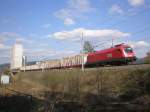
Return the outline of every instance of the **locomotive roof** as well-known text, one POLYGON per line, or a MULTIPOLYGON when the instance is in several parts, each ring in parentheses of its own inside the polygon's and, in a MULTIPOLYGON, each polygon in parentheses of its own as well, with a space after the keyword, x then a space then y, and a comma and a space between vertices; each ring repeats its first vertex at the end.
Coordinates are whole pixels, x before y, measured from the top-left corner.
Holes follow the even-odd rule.
POLYGON ((89 53, 89 55, 93 55, 99 53, 103 53, 111 51, 118 48, 131 47, 129 45, 123 44, 119 44, 117 45, 116 45, 113 47, 102 50, 97 51, 89 53))

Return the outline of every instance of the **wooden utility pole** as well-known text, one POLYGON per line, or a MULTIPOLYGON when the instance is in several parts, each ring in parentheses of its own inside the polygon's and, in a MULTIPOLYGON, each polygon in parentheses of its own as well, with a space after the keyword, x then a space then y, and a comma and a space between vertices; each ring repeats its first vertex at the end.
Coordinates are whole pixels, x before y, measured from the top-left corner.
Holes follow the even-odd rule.
POLYGON ((112 37, 112 47, 114 47, 114 39, 112 37))
POLYGON ((23 61, 24 73, 26 69, 26 56, 23 56, 23 61))
POLYGON ((82 40, 81 44, 82 42, 82 71, 84 71, 84 44, 83 35, 83 31, 82 33, 82 38, 81 36, 82 40))

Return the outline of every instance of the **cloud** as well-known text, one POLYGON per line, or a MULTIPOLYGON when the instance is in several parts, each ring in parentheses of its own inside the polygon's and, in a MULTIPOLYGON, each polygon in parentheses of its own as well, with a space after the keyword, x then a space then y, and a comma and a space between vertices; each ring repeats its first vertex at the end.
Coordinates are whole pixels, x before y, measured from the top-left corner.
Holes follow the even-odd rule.
POLYGON ((128 0, 128 1, 131 6, 136 6, 134 7, 139 6, 140 6, 144 4, 144 0, 128 0))
POLYGON ((146 56, 146 53, 150 51, 150 44, 148 42, 144 41, 131 41, 127 44, 131 45, 131 48, 132 46, 134 50, 136 54, 136 55, 138 58, 142 58, 146 56))
POLYGON ((112 6, 109 11, 109 13, 114 14, 123 14, 124 13, 120 6, 116 4, 112 5, 112 6))
MULTIPOLYGON (((12 43, 13 44, 17 41, 21 42, 24 46, 25 44, 25 48, 28 47, 26 48, 31 48, 31 54, 35 56, 36 57, 37 54, 38 56, 38 52, 32 52, 37 48, 35 48, 32 46, 38 43, 36 42, 35 44, 35 41, 31 39, 26 38, 23 36, 14 32, 1 32, 0 35, 0 64, 3 63, 11 62, 10 61, 10 52, 12 47, 12 43), (35 55, 33 54, 35 53, 35 55)), ((43 56, 46 56, 46 53, 48 53, 47 51, 43 56)), ((29 58, 31 58, 33 57, 29 55, 29 58)), ((40 47, 41 43, 41 41, 39 44, 40 47)), ((40 56, 40 51, 39 54, 40 56)), ((42 45, 41 47, 43 47, 42 45)), ((42 58, 42 54, 41 57, 42 58)))
POLYGON ((132 47, 138 49, 136 48, 141 48, 150 47, 150 44, 146 43, 148 42, 143 41, 140 41, 136 42, 130 42, 130 43, 132 47))
POLYGON ((0 64, 4 63, 8 63, 10 60, 10 46, 8 46, 4 44, 0 43, 0 64))
MULTIPOLYGON (((114 45, 121 44, 121 43, 125 43, 126 45, 130 45, 133 49, 135 53, 138 58, 142 58, 145 57, 147 52, 150 51, 150 44, 148 42, 144 41, 135 41, 133 40, 126 42, 125 41, 122 37, 122 39, 116 40, 114 40, 114 45)), ((100 47, 99 45, 97 50, 107 49, 108 48, 112 46, 112 42, 110 41, 106 41, 106 43, 102 44, 100 44, 100 47)))
POLYGON ((67 25, 71 25, 75 24, 75 21, 74 20, 70 18, 66 18, 64 21, 64 24, 67 25))
MULTIPOLYGON (((6 50, 10 49, 10 46, 0 43, 0 50, 6 50)), ((1 54, 2 56, 2 51, 1 54)))
POLYGON ((4 47, 4 45, 2 44, 0 44, 0 49, 3 49, 4 47))
POLYGON ((30 39, 20 38, 16 38, 16 40, 14 41, 19 42, 29 44, 33 44, 34 42, 34 41, 30 39))
POLYGON ((1 33, 0 34, 0 42, 10 39, 20 38, 19 37, 21 36, 17 34, 12 32, 3 32, 1 33))
POLYGON ((10 56, 10 47, 11 49, 10 44, 6 43, 9 42, 16 39, 16 38, 20 38, 20 35, 17 34, 13 32, 1 32, 0 35, 0 63, 4 63, 9 62, 10 58, 9 60, 10 56))
POLYGON ((130 35, 129 33, 125 33, 115 29, 114 30, 110 29, 102 29, 96 30, 81 28, 77 28, 79 29, 75 29, 71 31, 63 31, 54 33, 53 36, 55 39, 63 40, 67 40, 76 41, 81 40, 81 36, 83 32, 84 38, 86 40, 96 39, 100 39, 115 38, 122 37, 126 37, 130 35))
POLYGON ((23 50, 25 51, 25 55, 29 58, 30 62, 31 60, 34 61, 32 60, 37 60, 52 59, 59 59, 67 56, 74 55, 77 53, 74 51, 62 50, 64 51, 59 51, 51 49, 25 49, 27 50, 23 50))
POLYGON ((16 42, 17 41, 22 42, 20 43, 32 44, 34 41, 30 39, 28 39, 21 35, 13 32, 1 32, 0 35, 0 44, 3 43, 5 43, 5 41, 10 41, 8 42, 12 41, 16 42))
POLYGON ((141 48, 142 47, 150 47, 150 44, 144 41, 138 41, 135 45, 135 47, 141 48))
POLYGON ((21 37, 19 34, 12 32, 1 32, 0 35, 0 50, 2 57, 3 55, 3 50, 10 50, 11 46, 10 48, 10 44, 6 43, 8 42, 15 41, 21 37))
POLYGON ((45 24, 40 27, 44 28, 48 28, 52 25, 50 24, 45 24))
MULTIPOLYGON (((57 11, 55 14, 56 17, 64 21, 64 25, 65 24, 67 19, 69 18, 70 20, 68 21, 72 20, 76 20, 74 19, 80 18, 85 14, 90 12, 93 11, 94 8, 91 7, 91 4, 89 0, 68 0, 67 5, 67 6, 57 11)), ((72 21, 71 23, 76 23, 72 21)))
POLYGON ((92 8, 89 0, 69 0, 68 3, 68 5, 70 9, 74 9, 81 12, 87 12, 91 11, 92 8))

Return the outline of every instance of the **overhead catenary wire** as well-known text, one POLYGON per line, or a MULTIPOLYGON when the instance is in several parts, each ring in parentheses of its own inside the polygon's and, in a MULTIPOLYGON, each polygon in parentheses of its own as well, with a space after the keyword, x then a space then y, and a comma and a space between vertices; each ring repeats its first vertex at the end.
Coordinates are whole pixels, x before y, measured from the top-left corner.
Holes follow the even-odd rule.
MULTIPOLYGON (((149 11, 149 9, 143 9, 143 10, 141 10, 138 12, 138 14, 135 15, 133 14, 133 15, 129 15, 127 16, 128 17, 113 24, 111 26, 108 27, 114 27, 124 23, 123 24, 127 22, 129 17, 135 17, 138 16, 139 14, 143 14, 146 13, 146 11, 149 11)), ((109 21, 108 22, 105 22, 105 23, 108 23, 109 21)), ((132 18, 132 19, 135 19, 135 18, 132 18)), ((131 19, 130 19, 131 20, 131 19)), ((104 22, 103 23, 104 23, 104 22)))
MULTIPOLYGON (((126 18, 111 25, 108 27, 115 27, 121 24, 123 24, 127 21, 128 21, 129 16, 130 17, 135 17, 139 15, 140 14, 135 14, 137 15, 130 15, 126 18)), ((98 46, 102 48, 103 46, 104 48, 106 43, 107 44, 113 40, 111 39, 107 39, 109 40, 105 40, 97 45, 95 45, 93 46, 98 46)), ((135 31, 137 32, 132 33, 132 36, 134 33, 134 36, 140 33, 142 33, 149 30, 150 28, 146 28, 139 31, 135 31)), ((141 14, 147 13, 146 12, 146 10, 148 9, 145 9, 138 12, 141 14)), ((117 38, 114 40, 114 44, 116 40, 117 40, 122 38, 117 38)), ((106 21, 105 23, 107 23, 106 21)), ((133 18, 133 19, 134 19, 135 18, 133 18)), ((104 23, 104 22, 103 21, 103 23, 104 23)))
MULTIPOLYGON (((134 33, 134 36, 141 33, 145 32, 150 30, 150 26, 145 28, 144 28, 141 30, 135 31, 137 32, 132 33, 132 36, 134 33)), ((99 44, 95 45, 96 47, 99 46, 106 44, 108 44, 106 43, 113 41, 110 39, 108 40, 103 41, 105 42, 97 43, 99 44)), ((118 39, 122 39, 120 38, 116 38, 116 40, 118 39)), ((142 38, 138 39, 141 40, 141 39, 142 38)), ((135 38, 135 40, 136 40, 136 39, 135 38)))
MULTIPOLYGON (((138 9, 134 7, 131 8, 127 10, 126 9, 126 13, 123 9, 123 13, 120 14, 121 15, 125 16, 126 18, 125 19, 115 23, 110 26, 117 26, 115 25, 125 23, 126 19, 130 17, 137 16, 140 14, 142 14, 146 13, 147 10, 149 13, 149 8, 148 7, 144 7, 144 9, 140 10, 142 9, 138 9), (136 11, 136 12, 135 13, 135 11, 136 11), (138 11, 138 12, 137 13, 137 11, 138 11)), ((109 23, 112 18, 113 20, 112 16, 111 18, 108 18, 110 19, 106 21, 106 19, 105 19, 100 23, 109 23)), ((105 0, 105 4, 111 4, 111 2, 107 0, 105 0)), ((109 14, 111 14, 110 12, 109 14)), ((115 14, 115 16, 116 16, 116 15, 115 14)), ((118 15, 119 15, 119 14, 118 14, 118 15)))
MULTIPOLYGON (((138 14, 134 15, 129 15, 128 18, 131 17, 134 17, 139 15, 140 14, 142 14, 146 13, 146 10, 150 11, 148 10, 150 9, 143 9, 145 10, 140 10, 138 13, 138 14)), ((110 26, 108 27, 114 27, 126 22, 127 21, 127 17, 126 19, 120 21, 114 24, 113 24, 110 26)), ((132 34, 136 35, 139 33, 141 33, 145 32, 145 30, 148 29, 150 29, 150 28, 146 28, 147 29, 142 29, 143 31, 143 32, 141 31, 137 31, 132 34)), ((109 40, 104 40, 107 42, 103 42, 98 45, 94 45, 96 46, 100 46, 99 45, 108 43, 108 41, 112 41, 112 39, 107 39, 109 40)), ((107 22, 105 22, 105 23, 109 23, 107 22)), ((133 19, 134 19, 135 18, 133 18, 133 19)), ((117 37, 117 39, 118 39, 118 38, 117 37)), ((103 23, 104 23, 104 22, 103 22, 103 23)))

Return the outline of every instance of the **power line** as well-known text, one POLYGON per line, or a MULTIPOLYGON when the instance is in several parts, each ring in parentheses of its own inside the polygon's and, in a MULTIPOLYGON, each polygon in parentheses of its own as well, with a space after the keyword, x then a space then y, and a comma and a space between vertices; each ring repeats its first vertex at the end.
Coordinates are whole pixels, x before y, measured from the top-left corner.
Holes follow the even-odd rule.
POLYGON ((138 41, 143 41, 141 40, 146 41, 150 40, 150 36, 142 39, 140 38, 135 40, 138 41))
MULTIPOLYGON (((147 12, 148 11, 150 10, 148 9, 143 9, 145 10, 141 10, 137 13, 139 14, 134 15, 126 15, 128 16, 124 19, 110 25, 109 27, 113 27, 117 26, 121 24, 124 24, 126 22, 128 22, 126 21, 130 18, 129 17, 135 17, 139 15, 140 14, 143 14, 147 12)), ((103 23, 105 22, 106 23, 107 23, 107 26, 110 20, 108 22, 104 21, 100 22, 103 23)), ((129 13, 129 12, 130 11, 126 12, 129 13)), ((136 18, 131 18, 134 19, 136 18)), ((112 18, 111 17, 111 19, 112 19, 112 18)), ((130 19, 130 20, 131 20, 132 19, 130 19)), ((106 24, 105 24, 105 25, 106 25, 106 24)))
MULTIPOLYGON (((142 13, 143 14, 147 12, 145 11, 149 9, 145 9, 138 12, 138 14, 134 15, 127 16, 129 17, 127 18, 125 18, 125 19, 118 22, 110 26, 111 27, 113 27, 121 24, 126 22, 130 16, 131 17, 135 16, 133 17, 137 16, 142 13)), ((112 39, 107 39, 109 40, 103 40, 105 41, 98 44, 94 46, 96 47, 100 47, 98 46, 105 47, 105 46, 103 45, 108 43, 108 41, 112 41, 112 39)), ((132 34, 136 35, 140 33, 142 33, 150 29, 150 27, 147 27, 143 29, 135 32, 133 33, 132 34)), ((117 37, 116 40, 118 39, 117 37)), ((120 37, 119 39, 121 39, 120 37)), ((113 42, 114 42, 114 41, 113 40, 113 42)))
MULTIPOLYGON (((148 9, 144 9, 142 10, 141 10, 137 13, 139 14, 134 15, 127 15, 127 19, 126 17, 125 19, 115 23, 110 26, 114 27, 112 26, 117 26, 119 23, 119 25, 123 23, 125 23, 125 20, 126 22, 129 17, 138 16, 140 14, 142 14, 147 13, 145 12, 150 10, 148 9)), ((103 23, 104 23, 104 22, 108 24, 110 20, 108 22, 104 21, 100 22, 103 23)), ((129 13, 129 12, 130 11, 126 12, 129 13)), ((134 19, 133 17, 132 19, 134 19)), ((134 8, 133 7, 133 9, 134 9, 134 8)), ((111 17, 111 19, 112 19, 112 18, 111 17)), ((130 18, 130 20, 131 20, 131 19, 130 18)))
MULTIPOLYGON (((142 33, 148 30, 150 30, 150 27, 147 27, 143 29, 135 32, 131 34, 133 34, 136 35, 140 33, 142 33)), ((105 42, 102 42, 94 46, 97 46, 95 47, 108 43, 108 41, 112 41, 110 38, 109 40, 105 40, 105 42)), ((116 40, 118 39, 117 37, 116 40)), ((119 39, 121 39, 120 37, 119 39)))
MULTIPOLYGON (((143 29, 139 31, 134 32, 133 34, 136 35, 139 33, 142 33, 146 31, 146 29, 150 29, 150 27, 143 29)), ((116 23, 110 27, 113 27, 118 25, 119 22, 119 26, 123 21, 124 24, 126 20, 127 22, 127 18, 126 19, 116 23)), ((140 12, 137 12, 141 14, 142 13, 143 15, 146 11, 147 10, 149 9, 143 9, 145 10, 141 10, 140 12)), ((129 17, 138 16, 139 14, 135 15, 133 15, 127 16, 129 17)), ((99 44, 104 44, 108 42, 103 42, 99 44)), ((113 41, 109 39, 110 40, 104 40, 107 41, 113 41)), ((96 46, 97 46, 97 45, 96 44, 96 46)))

